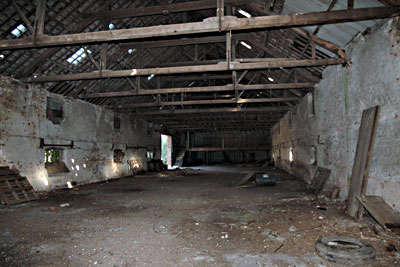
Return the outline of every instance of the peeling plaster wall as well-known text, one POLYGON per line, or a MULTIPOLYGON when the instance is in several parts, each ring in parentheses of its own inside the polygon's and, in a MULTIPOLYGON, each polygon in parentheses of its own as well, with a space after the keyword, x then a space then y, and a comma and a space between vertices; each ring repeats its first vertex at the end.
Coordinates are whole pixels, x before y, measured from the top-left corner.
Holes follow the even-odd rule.
POLYGON ((14 167, 20 171, 21 175, 26 176, 36 191, 44 191, 66 186, 67 181, 74 181, 80 184, 91 183, 124 176, 131 174, 126 160, 138 158, 141 168, 147 170, 146 151, 154 151, 156 157, 160 158, 160 134, 157 127, 142 120, 124 115, 118 115, 121 119, 121 130, 114 130, 114 112, 86 102, 50 93, 44 89, 33 85, 28 87, 8 77, 0 76, 0 166, 14 167), (44 144, 70 144, 73 140, 73 148, 62 147, 62 160, 71 172, 68 173, 49 175, 44 165, 44 154, 45 148, 40 148, 40 138, 44 139, 44 144), (47 96, 63 104, 63 118, 60 124, 55 124, 46 117, 47 96), (121 149, 125 154, 124 163, 113 163, 114 149, 121 149), (44 177, 48 179, 49 185, 45 186, 43 181, 44 177))
POLYGON ((314 90, 315 110, 315 115, 310 117, 308 98, 306 97, 294 108, 292 116, 292 129, 288 128, 288 114, 277 124, 273 128, 273 139, 274 155, 277 160, 280 149, 282 155, 281 160, 277 162, 278 166, 309 181, 315 171, 316 165, 326 167, 333 170, 325 189, 330 190, 334 185, 339 186, 341 190, 340 197, 346 198, 348 192, 362 114, 363 110, 377 105, 381 106, 374 148, 371 160, 370 177, 368 181, 367 194, 382 196, 391 206, 400 211, 400 108, 400 23, 399 18, 393 18, 373 27, 370 33, 365 35, 359 34, 346 48, 347 55, 350 60, 349 66, 333 66, 326 68, 323 74, 323 78, 314 90), (293 163, 288 163, 288 149, 291 145, 293 147, 294 159, 293 163), (313 146, 316 151, 316 162, 313 162, 314 156, 313 146), (281 134, 276 134, 279 126, 281 134))

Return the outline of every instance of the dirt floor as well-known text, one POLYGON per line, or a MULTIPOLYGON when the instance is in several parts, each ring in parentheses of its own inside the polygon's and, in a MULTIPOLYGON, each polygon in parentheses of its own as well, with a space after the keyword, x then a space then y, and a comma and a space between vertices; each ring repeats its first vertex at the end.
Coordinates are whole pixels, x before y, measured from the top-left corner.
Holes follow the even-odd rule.
POLYGON ((0 206, 0 266, 321 266, 344 266, 321 259, 315 252, 315 242, 321 236, 339 235, 360 238, 376 247, 377 259, 371 266, 400 266, 400 253, 395 251, 400 248, 400 235, 383 232, 369 216, 357 222, 344 215, 344 202, 324 199, 317 200, 314 194, 306 194, 306 185, 288 174, 265 167, 263 171, 276 176, 278 183, 272 187, 247 186, 243 187, 232 187, 232 182, 240 179, 248 168, 214 168, 200 170, 173 171, 141 175, 80 187, 73 190, 63 190, 51 193, 39 201, 8 207, 0 206))

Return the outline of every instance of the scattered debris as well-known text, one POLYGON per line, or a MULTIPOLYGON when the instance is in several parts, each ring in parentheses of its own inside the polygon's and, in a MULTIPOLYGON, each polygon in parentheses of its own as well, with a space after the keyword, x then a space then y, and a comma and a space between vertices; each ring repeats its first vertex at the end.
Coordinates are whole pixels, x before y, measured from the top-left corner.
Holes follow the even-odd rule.
POLYGON ((163 171, 168 169, 168 166, 164 164, 163 163, 161 159, 153 159, 147 162, 148 166, 148 171, 157 171, 155 172, 163 171))
POLYGON ((257 218, 256 214, 251 213, 244 211, 220 211, 219 214, 222 218, 232 219, 236 220, 247 221, 251 221, 257 219, 257 218))
POLYGON ((317 205, 317 209, 321 210, 325 210, 326 212, 327 208, 328 207, 317 205))
POLYGON ((330 261, 346 264, 366 264, 370 263, 375 259, 376 255, 375 248, 371 245, 363 241, 354 238, 346 237, 332 236, 334 237, 322 237, 317 240, 316 245, 316 250, 319 256, 330 261))
POLYGON ((223 239, 227 239, 228 237, 228 233, 226 232, 221 232, 220 237, 223 239))
POLYGON ((57 209, 54 207, 50 207, 50 211, 55 211, 57 209))
POLYGON ((331 199, 336 199, 338 197, 340 190, 340 188, 338 187, 334 187, 331 194, 331 199))
POLYGON ((291 232, 295 232, 296 231, 296 227, 292 225, 292 226, 289 227, 289 231, 291 232))
POLYGON ((283 244, 281 244, 278 248, 274 250, 274 253, 278 252, 283 246, 283 244))
POLYGON ((322 193, 318 193, 317 196, 317 200, 328 199, 330 197, 331 193, 329 192, 320 192, 322 193))
POLYGON ((71 205, 68 203, 63 203, 65 204, 60 204, 60 207, 67 207, 71 205))
POLYGON ((267 237, 268 239, 273 240, 282 241, 286 240, 286 238, 281 236, 276 232, 273 231, 269 229, 266 229, 265 231, 261 233, 263 235, 267 237))
POLYGON ((394 244, 390 244, 386 247, 386 251, 391 252, 397 252, 398 250, 394 244))

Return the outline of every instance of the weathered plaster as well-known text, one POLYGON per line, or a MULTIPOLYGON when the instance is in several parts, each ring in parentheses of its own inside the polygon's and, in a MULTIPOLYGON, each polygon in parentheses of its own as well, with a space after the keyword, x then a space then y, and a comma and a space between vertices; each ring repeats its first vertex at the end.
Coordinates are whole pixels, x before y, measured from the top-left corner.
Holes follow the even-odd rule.
POLYGON ((124 176, 131 174, 126 160, 133 159, 138 159, 142 169, 147 169, 146 156, 146 151, 154 151, 159 158, 160 154, 160 134, 157 127, 137 118, 121 115, 121 130, 114 130, 114 112, 86 102, 50 93, 40 87, 32 86, 27 87, 17 81, 7 77, 0 77, 0 165, 13 167, 19 170, 22 175, 27 177, 36 191, 43 191, 66 186, 67 181, 74 181, 80 184, 96 182, 124 176), (63 148, 62 157, 70 172, 65 174, 49 175, 44 165, 44 148, 40 148, 40 138, 44 138, 46 144, 69 144, 72 140, 74 144, 73 148, 63 148), (47 96, 63 103, 64 116, 61 124, 55 124, 46 117, 47 96), (124 163, 113 163, 113 149, 121 149, 125 154, 124 163), (49 185, 45 186, 43 181, 44 177, 48 179, 49 185))
MULTIPOLYGON (((350 43, 346 49, 350 62, 348 66, 335 66, 327 67, 323 73, 323 78, 314 90, 315 108, 315 115, 311 117, 303 117, 308 111, 306 96, 295 108, 293 112, 293 127, 290 131, 285 124, 288 114, 280 121, 281 135, 273 131, 274 154, 276 155, 284 142, 294 142, 294 161, 291 165, 287 163, 288 157, 285 148, 281 149, 282 161, 278 163, 280 167, 303 178, 308 181, 312 176, 314 166, 309 161, 312 152, 311 147, 315 146, 317 150, 317 165, 331 169, 332 173, 326 189, 330 189, 334 185, 341 187, 341 197, 346 199, 348 191, 357 142, 359 128, 363 110, 377 105, 381 107, 373 154, 371 159, 370 176, 366 194, 382 196, 392 206, 400 211, 400 149, 400 111, 400 25, 399 18, 394 18, 376 26, 366 35, 360 34, 350 43)), ((275 125, 274 130, 279 126, 275 125)))

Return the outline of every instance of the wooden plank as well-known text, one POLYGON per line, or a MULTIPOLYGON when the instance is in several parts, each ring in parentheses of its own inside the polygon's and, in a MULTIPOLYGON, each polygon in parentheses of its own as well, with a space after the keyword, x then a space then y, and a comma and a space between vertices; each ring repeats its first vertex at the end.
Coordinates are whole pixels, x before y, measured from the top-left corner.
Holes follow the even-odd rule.
POLYGON ((170 114, 168 115, 177 114, 188 114, 211 113, 223 113, 250 112, 258 113, 269 112, 279 112, 288 111, 292 109, 289 107, 282 106, 278 107, 279 106, 274 106, 272 107, 247 108, 213 108, 191 109, 182 109, 166 110, 148 111, 136 110, 133 112, 134 114, 149 115, 157 115, 170 114))
POLYGON ((271 149, 271 147, 269 146, 258 146, 254 147, 197 147, 193 147, 186 150, 191 152, 196 151, 196 152, 207 151, 265 151, 271 149))
POLYGON ((178 66, 180 67, 149 68, 141 69, 119 70, 111 70, 97 71, 85 73, 68 74, 62 75, 30 77, 21 80, 25 82, 38 83, 56 81, 86 80, 91 79, 121 78, 126 77, 147 76, 152 74, 159 75, 207 72, 215 72, 235 70, 251 70, 260 69, 283 68, 309 67, 335 65, 344 64, 347 60, 339 58, 337 59, 326 59, 304 60, 291 60, 273 61, 267 60, 263 62, 252 62, 248 63, 232 62, 228 63, 226 62, 220 62, 216 64, 208 65, 178 66))
POLYGON ((175 101, 171 101, 167 102, 163 101, 148 103, 143 103, 123 104, 111 106, 109 107, 113 107, 121 109, 127 108, 148 107, 169 106, 192 105, 199 105, 222 104, 229 104, 252 103, 266 103, 283 102, 287 102, 300 101, 301 98, 297 97, 287 97, 285 98, 262 98, 244 99, 238 98, 240 99, 233 99, 199 100, 195 100, 175 101))
MULTIPOLYGON (((118 19, 124 18, 145 16, 154 15, 163 15, 173 13, 188 11, 192 11, 216 8, 217 4, 217 0, 202 0, 200 1, 192 1, 188 2, 165 5, 145 7, 132 8, 126 9, 120 9, 107 11, 103 11, 90 13, 84 13, 82 17, 87 18, 98 19, 105 18, 113 19, 120 18, 118 19)), ((225 3, 238 4, 245 4, 247 1, 239 0, 225 0, 225 3)))
POLYGON ((331 173, 331 170, 326 168, 320 167, 318 167, 316 172, 308 188, 311 191, 315 193, 320 193, 323 189, 323 188, 331 173))
MULTIPOLYGON (((200 22, 154 26, 139 28, 124 29, 83 33, 49 36, 42 35, 34 38, 30 37, 18 39, 0 41, 0 50, 9 49, 34 48, 64 45, 72 45, 105 42, 121 41, 128 40, 169 36, 174 36, 190 34, 219 32, 218 18, 214 17, 200 22)), ((225 16, 222 22, 222 29, 225 31, 231 31, 252 29, 303 26, 309 26, 323 24, 329 24, 377 19, 397 16, 400 12, 400 6, 393 7, 382 7, 316 12, 296 14, 264 16, 249 18, 238 18, 230 16, 225 16)))
POLYGON ((358 197, 357 198, 361 203, 364 207, 381 226, 385 228, 400 228, 400 213, 395 211, 384 201, 382 197, 376 196, 368 196, 358 197))
POLYGON ((360 216, 362 209, 360 209, 360 204, 356 197, 360 197, 364 195, 366 191, 369 173, 370 159, 372 154, 374 141, 378 120, 379 110, 379 106, 376 106, 363 111, 361 123, 359 130, 359 134, 352 172, 347 202, 347 214, 353 217, 360 216))
POLYGON ((248 173, 241 179, 233 184, 233 186, 240 186, 246 184, 255 174, 255 172, 250 172, 248 173))
POLYGON ((12 0, 11 3, 14 8, 21 19, 27 27, 30 33, 33 34, 34 34, 34 29, 33 27, 22 11, 18 5, 15 1, 16 0, 12 0))

